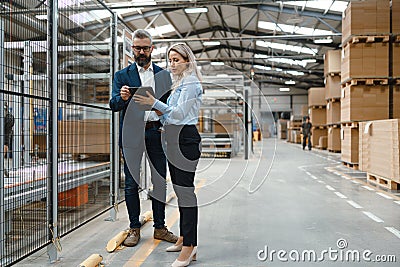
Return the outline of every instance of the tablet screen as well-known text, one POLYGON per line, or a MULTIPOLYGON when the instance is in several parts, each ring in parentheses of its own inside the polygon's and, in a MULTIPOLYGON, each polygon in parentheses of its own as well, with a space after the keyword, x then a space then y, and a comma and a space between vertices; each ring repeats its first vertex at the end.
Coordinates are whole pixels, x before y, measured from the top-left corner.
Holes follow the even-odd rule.
MULTIPOLYGON (((129 87, 130 92, 132 96, 134 95, 138 95, 147 96, 146 92, 148 92, 152 95, 154 96, 154 92, 152 88, 153 87, 147 86, 143 86, 145 87, 129 87)), ((139 109, 142 110, 151 110, 152 108, 151 106, 147 105, 145 105, 137 104, 139 109)))
POLYGON ((148 92, 152 95, 154 96, 154 92, 152 88, 153 87, 147 86, 143 86, 145 87, 129 87, 130 92, 132 96, 135 94, 141 95, 143 96, 147 96, 146 92, 148 92))

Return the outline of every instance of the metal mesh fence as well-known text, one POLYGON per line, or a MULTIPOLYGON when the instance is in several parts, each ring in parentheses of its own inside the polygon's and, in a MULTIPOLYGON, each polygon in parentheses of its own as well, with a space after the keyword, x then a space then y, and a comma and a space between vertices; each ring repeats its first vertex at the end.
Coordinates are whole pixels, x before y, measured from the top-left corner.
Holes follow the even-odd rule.
POLYGON ((117 55, 110 50, 111 45, 112 13, 103 6, 100 1, 68 0, 53 1, 25 0, 1 1, 0 22, 0 140, 0 266, 9 266, 38 249, 48 244, 111 207, 118 199, 118 179, 113 179, 118 172, 118 163, 119 155, 116 151, 114 124, 118 125, 118 120, 113 119, 108 104, 110 92, 110 82, 113 71, 112 63, 117 55), (53 15, 57 15, 57 36, 52 35, 48 25, 53 15), (50 38, 57 41, 57 51, 50 50, 50 38), (56 66, 48 59, 57 54, 56 66), (56 103, 52 95, 56 89, 57 95, 56 103), (57 147, 53 147, 55 137, 57 141, 57 147), (53 78, 58 81, 54 88, 53 78), (110 162, 110 157, 114 157, 114 163, 110 162), (52 183, 56 183, 57 187, 51 187, 52 183), (56 154, 57 162, 52 160, 56 154))

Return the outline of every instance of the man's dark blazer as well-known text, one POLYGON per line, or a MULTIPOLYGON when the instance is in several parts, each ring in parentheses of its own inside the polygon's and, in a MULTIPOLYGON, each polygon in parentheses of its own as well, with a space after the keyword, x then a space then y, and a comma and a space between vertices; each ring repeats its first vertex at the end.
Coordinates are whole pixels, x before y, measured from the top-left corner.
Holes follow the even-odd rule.
MULTIPOLYGON (((139 108, 139 104, 131 101, 132 97, 126 101, 123 100, 120 95, 120 90, 122 86, 126 85, 130 87, 138 87, 142 86, 136 63, 134 63, 115 73, 114 77, 112 93, 112 97, 110 100, 110 108, 115 112, 122 111, 120 118, 120 127, 119 144, 121 148, 123 144, 127 144, 133 148, 143 146, 144 144, 144 132, 145 128, 144 121, 144 111, 139 108), (123 136, 129 138, 129 142, 123 142, 123 136), (124 128, 124 122, 126 124, 124 128)), ((155 97, 165 102, 170 92, 172 83, 170 73, 163 69, 153 63, 152 65, 154 73, 155 85, 155 97)))

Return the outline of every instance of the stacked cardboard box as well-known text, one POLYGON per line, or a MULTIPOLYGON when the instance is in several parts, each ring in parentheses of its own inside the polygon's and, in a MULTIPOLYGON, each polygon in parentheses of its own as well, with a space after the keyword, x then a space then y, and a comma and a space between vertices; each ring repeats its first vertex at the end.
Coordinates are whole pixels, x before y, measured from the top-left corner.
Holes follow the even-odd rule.
POLYGON ((347 85, 342 89, 341 108, 341 122, 357 121, 368 120, 387 119, 389 115, 389 87, 385 85, 369 85, 362 84, 358 85, 347 85))
POLYGON ((390 0, 366 0, 368 1, 353 2, 355 1, 350 2, 348 6, 343 15, 342 26, 342 37, 345 41, 349 36, 354 35, 367 35, 379 33, 382 34, 388 34, 390 31, 390 0))
MULTIPOLYGON (((308 93, 308 98, 309 112, 310 120, 313 126, 311 131, 312 135, 311 136, 311 142, 313 147, 318 147, 319 145, 319 140, 321 136, 327 136, 326 121, 326 110, 325 91, 325 87, 315 87, 313 88, 309 88, 308 93)), ((326 147, 319 147, 320 148, 326 149, 326 147)))
POLYGON ((213 131, 216 133, 222 133, 227 134, 225 133, 231 134, 238 129, 239 125, 238 121, 238 117, 236 114, 232 113, 227 113, 223 114, 219 114, 215 115, 214 120, 213 131))
MULTIPOLYGON (((380 78, 389 76, 389 37, 386 39, 376 39, 381 42, 359 43, 354 43, 348 42, 343 44, 342 57, 341 82, 343 83, 353 78, 380 78)), ((368 41, 364 39, 360 41, 368 41)))
POLYGON ((326 123, 328 126, 327 149, 332 152, 340 152, 340 120, 341 104, 340 100, 341 92, 341 50, 329 50, 325 55, 324 67, 325 81, 325 99, 327 104, 326 107, 326 123))
POLYGON ((325 53, 324 58, 324 75, 325 77, 332 74, 339 74, 341 71, 341 50, 329 50, 325 53))
POLYGON ((302 122, 302 116, 294 116, 292 115, 290 120, 288 121, 287 122, 287 126, 288 132, 287 137, 288 142, 295 143, 300 143, 300 138, 302 122))
POLYGON ((277 122, 277 135, 278 139, 287 139, 287 125, 288 121, 284 119, 279 119, 277 122))
POLYGON ((323 126, 319 127, 318 125, 317 127, 313 126, 312 130, 311 141, 312 146, 316 148, 322 149, 326 149, 327 147, 327 142, 322 141, 321 144, 323 146, 320 146, 320 141, 321 137, 327 138, 327 128, 323 126))
POLYGON ((66 153, 75 155, 90 154, 96 154, 101 155, 106 154, 110 154, 110 119, 88 119, 86 120, 79 120, 59 121, 58 125, 59 129, 58 141, 59 143, 59 153, 66 153))
POLYGON ((393 119, 391 120, 380 120, 360 123, 359 143, 360 149, 360 169, 369 173, 367 178, 391 189, 395 186, 400 189, 399 185, 400 183, 400 138, 399 119, 393 119))
POLYGON ((331 152, 340 152, 341 150, 341 146, 340 129, 341 131, 340 125, 335 125, 333 126, 329 126, 328 129, 328 150, 331 152))
POLYGON ((343 162, 351 164, 358 165, 359 161, 359 131, 358 126, 357 124, 349 126, 347 125, 342 125, 341 132, 341 158, 343 162))
POLYGON ((399 34, 395 40, 396 40, 393 44, 393 77, 400 79, 400 32, 399 34))
POLYGON ((326 100, 331 99, 335 99, 340 98, 341 94, 341 73, 337 74, 333 74, 335 75, 329 74, 326 76, 325 77, 325 89, 326 87, 325 94, 325 98, 326 100))
POLYGON ((341 80, 342 84, 341 99, 341 119, 342 125, 341 134, 342 162, 354 164, 359 164, 364 165, 363 159, 359 157, 359 149, 363 152, 363 147, 358 145, 359 131, 363 130, 358 128, 360 121, 370 120, 385 119, 389 119, 389 70, 390 58, 389 51, 391 34, 390 29, 390 0, 367 0, 359 2, 350 2, 348 7, 344 13, 342 24, 342 76, 341 80))

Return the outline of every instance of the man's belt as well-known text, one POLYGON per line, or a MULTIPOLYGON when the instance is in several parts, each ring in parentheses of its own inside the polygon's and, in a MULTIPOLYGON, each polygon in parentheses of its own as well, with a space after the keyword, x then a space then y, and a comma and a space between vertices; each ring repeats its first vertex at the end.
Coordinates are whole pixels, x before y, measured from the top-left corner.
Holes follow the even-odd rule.
POLYGON ((145 128, 146 130, 151 128, 155 128, 157 129, 161 127, 162 125, 160 121, 148 121, 147 123, 146 121, 145 128))

